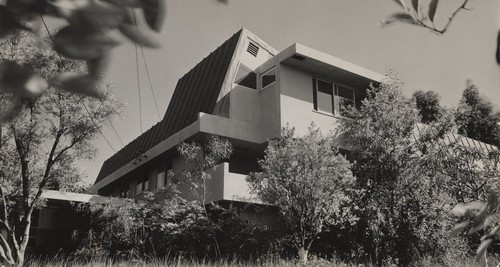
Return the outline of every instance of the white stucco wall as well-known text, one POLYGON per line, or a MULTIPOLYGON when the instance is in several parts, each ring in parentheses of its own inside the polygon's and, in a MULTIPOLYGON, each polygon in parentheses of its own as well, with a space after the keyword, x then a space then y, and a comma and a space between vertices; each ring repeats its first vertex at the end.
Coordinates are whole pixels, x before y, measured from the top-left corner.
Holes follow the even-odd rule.
POLYGON ((280 122, 280 112, 281 114, 280 106, 280 102, 279 81, 276 81, 275 84, 268 87, 259 93, 260 101, 260 128, 261 140, 265 140, 279 135, 281 127, 280 122))
POLYGON ((288 122, 289 125, 295 127, 297 135, 302 135, 306 133, 308 128, 313 121, 324 133, 337 128, 339 119, 329 114, 325 114, 314 110, 313 101, 313 85, 312 81, 313 75, 296 69, 285 64, 280 64, 280 90, 281 124, 282 127, 286 126, 288 122))
POLYGON ((260 107, 259 94, 257 90, 252 89, 241 86, 235 86, 230 93, 230 119, 244 122, 252 124, 259 124, 260 107))

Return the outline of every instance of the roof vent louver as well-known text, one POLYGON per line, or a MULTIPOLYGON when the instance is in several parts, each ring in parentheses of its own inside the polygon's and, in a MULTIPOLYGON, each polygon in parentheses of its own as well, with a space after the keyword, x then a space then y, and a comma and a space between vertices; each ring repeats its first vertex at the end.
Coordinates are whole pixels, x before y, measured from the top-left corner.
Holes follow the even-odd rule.
POLYGON ((259 51, 259 47, 255 44, 251 42, 250 42, 248 46, 247 51, 248 52, 254 56, 255 57, 257 57, 257 55, 259 51))
POLYGON ((300 61, 306 60, 304 59, 306 58, 300 55, 294 54, 296 55, 293 56, 291 57, 300 61))

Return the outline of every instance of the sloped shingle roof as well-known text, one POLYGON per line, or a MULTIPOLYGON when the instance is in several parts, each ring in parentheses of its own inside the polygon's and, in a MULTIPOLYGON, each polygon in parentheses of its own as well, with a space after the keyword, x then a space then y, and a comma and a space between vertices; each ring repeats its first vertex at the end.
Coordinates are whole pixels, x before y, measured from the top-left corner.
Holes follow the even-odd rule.
POLYGON ((198 112, 212 113, 214 109, 218 96, 237 44, 242 31, 240 30, 187 73, 179 80, 177 84, 169 105, 163 119, 159 122, 105 161, 102 166, 95 183, 100 181, 127 163, 132 161, 137 157, 154 146, 197 120, 198 112))

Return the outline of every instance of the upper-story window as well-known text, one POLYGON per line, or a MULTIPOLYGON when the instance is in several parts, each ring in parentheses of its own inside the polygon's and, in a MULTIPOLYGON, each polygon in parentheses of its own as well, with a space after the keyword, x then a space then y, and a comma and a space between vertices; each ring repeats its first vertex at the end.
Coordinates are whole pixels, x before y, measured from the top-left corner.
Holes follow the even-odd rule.
POLYGON ((318 79, 314 78, 313 81, 313 87, 314 105, 314 109, 320 111, 332 114, 334 113, 334 90, 333 83, 318 79))
POLYGON ((362 93, 352 88, 347 87, 343 85, 337 84, 333 82, 317 78, 313 78, 313 94, 314 108, 315 110, 331 114, 336 114, 340 115, 345 116, 345 108, 348 106, 355 106, 356 108, 360 108, 362 101, 366 96, 362 93))
POLYGON ((234 82, 235 83, 242 86, 253 89, 257 89, 257 74, 252 70, 248 67, 241 63, 240 63, 237 70, 234 82))
POLYGON ((261 88, 264 89, 269 86, 273 84, 276 80, 276 70, 274 66, 273 68, 272 68, 261 75, 261 88))

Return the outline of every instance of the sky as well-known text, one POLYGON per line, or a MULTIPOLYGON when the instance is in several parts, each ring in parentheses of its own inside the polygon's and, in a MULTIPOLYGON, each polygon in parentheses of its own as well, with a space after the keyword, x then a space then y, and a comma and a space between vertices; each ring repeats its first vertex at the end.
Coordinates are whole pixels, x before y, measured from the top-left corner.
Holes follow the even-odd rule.
MULTIPOLYGON (((241 28, 245 27, 279 51, 295 43, 300 43, 379 73, 384 74, 388 68, 394 69, 405 83, 405 92, 409 97, 416 90, 433 90, 441 96, 441 103, 449 107, 457 105, 467 79, 472 79, 484 96, 500 110, 500 67, 495 61, 497 34, 500 27, 500 0, 470 0, 467 6, 471 9, 460 11, 444 35, 439 35, 420 27, 402 24, 380 27, 377 23, 386 16, 401 10, 394 0, 229 0, 227 5, 214 0, 166 0, 168 13, 162 32, 155 35, 162 44, 162 48, 153 50, 143 49, 161 117, 163 117, 178 79, 241 28)), ((119 138, 126 144, 141 135, 141 119, 143 133, 160 120, 140 52, 139 57, 140 86, 138 90, 135 48, 132 43, 126 43, 112 51, 113 58, 106 77, 115 84, 114 95, 125 104, 120 119, 112 122, 118 133, 119 139, 109 125, 102 132, 113 148, 101 137, 95 140, 97 153, 93 160, 80 162, 81 170, 89 176, 86 182, 93 183, 103 162, 123 147, 119 138), (139 102, 139 91, 141 95, 141 106, 139 102)), ((437 28, 442 28, 453 11, 460 6, 463 0, 447 0, 439 2, 435 22, 437 28)), ((428 0, 420 0, 423 6, 427 6, 428 0)))

